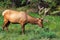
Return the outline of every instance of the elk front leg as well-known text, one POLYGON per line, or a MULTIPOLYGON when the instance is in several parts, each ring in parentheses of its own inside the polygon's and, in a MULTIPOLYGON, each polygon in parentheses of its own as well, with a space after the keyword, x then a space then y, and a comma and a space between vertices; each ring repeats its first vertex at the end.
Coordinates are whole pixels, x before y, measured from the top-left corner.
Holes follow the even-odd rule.
POLYGON ((25 25, 22 25, 22 34, 25 34, 25 25))
POLYGON ((26 33, 25 32, 25 24, 23 23, 21 23, 22 30, 22 34, 26 33))

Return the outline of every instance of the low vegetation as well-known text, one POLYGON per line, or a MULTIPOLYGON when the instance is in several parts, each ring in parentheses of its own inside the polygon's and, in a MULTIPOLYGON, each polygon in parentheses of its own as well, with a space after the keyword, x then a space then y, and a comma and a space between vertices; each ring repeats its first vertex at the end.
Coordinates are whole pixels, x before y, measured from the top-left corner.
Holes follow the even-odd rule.
MULTIPOLYGON (((12 2, 9 0, 7 1, 7 0, 0 0, 0 40, 60 40, 60 0, 42 0, 40 1, 40 0, 31 0, 31 1, 29 1, 29 3, 27 3, 28 2, 28 0, 26 1, 26 0, 17 0, 12 2), (2 26, 3 26, 3 20, 5 20, 3 19, 2 13, 4 10, 6 10, 6 9, 13 9, 13 10, 21 11, 22 10, 22 11, 25 11, 28 12, 29 15, 36 18, 41 18, 41 17, 44 17, 44 21, 43 20, 44 28, 42 28, 37 25, 28 23, 27 25, 25 25, 25 34, 24 35, 22 35, 22 29, 20 24, 12 24, 11 22, 8 28, 9 29, 7 33, 6 30, 2 31, 2 26), (39 12, 40 9, 38 8, 38 6, 37 6, 41 2, 43 6, 42 6, 42 8, 47 5, 48 3, 49 7, 47 7, 46 9, 50 8, 50 10, 47 10, 48 12, 47 12, 47 15, 44 16, 44 10, 45 10, 45 8, 41 10, 41 12, 39 12), (41 13, 42 15, 39 15, 39 13, 41 13), (43 4, 43 3, 46 3, 46 5, 43 4), (42 2, 41 1, 42 1, 42 2), (26 3, 27 3, 27 4, 26 3), (39 9, 39 10, 38 9, 39 9)), ((41 6, 39 5, 39 7, 41 6)))
MULTIPOLYGON (((50 40, 55 39, 55 40, 59 38, 60 38, 60 34, 59 36, 60 32, 60 26, 59 28, 60 24, 60 21, 59 23, 60 19, 59 20, 60 16, 48 16, 50 15, 44 17, 46 18, 44 20, 48 20, 48 22, 46 22, 44 21, 44 28, 41 28, 37 26, 39 25, 30 24, 28 23, 25 28, 25 34, 23 36, 22 33, 20 24, 12 24, 12 22, 9 26, 9 31, 8 32, 4 31, 2 31, 3 19, 3 17, 0 12, 0 40, 38 40, 42 39, 40 40, 44 39, 47 40, 52 39, 50 40)), ((37 14, 33 13, 29 13, 29 15, 31 15, 33 17, 39 17, 37 18, 41 17, 37 14)))

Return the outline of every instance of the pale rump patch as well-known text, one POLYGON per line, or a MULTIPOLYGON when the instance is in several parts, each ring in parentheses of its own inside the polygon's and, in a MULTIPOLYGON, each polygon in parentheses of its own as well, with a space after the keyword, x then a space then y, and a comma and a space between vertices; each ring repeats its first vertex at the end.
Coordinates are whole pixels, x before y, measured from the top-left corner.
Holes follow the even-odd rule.
POLYGON ((4 15, 7 11, 8 11, 10 10, 5 10, 2 14, 3 17, 4 15))

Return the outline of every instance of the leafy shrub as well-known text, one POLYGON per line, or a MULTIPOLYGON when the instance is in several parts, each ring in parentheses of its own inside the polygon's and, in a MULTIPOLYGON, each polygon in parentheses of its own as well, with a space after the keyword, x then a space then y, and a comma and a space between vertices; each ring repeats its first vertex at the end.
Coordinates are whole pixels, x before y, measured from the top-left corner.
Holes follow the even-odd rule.
POLYGON ((55 14, 60 13, 60 11, 55 11, 51 12, 51 14, 55 14))
POLYGON ((52 31, 47 28, 39 29, 41 28, 35 28, 38 29, 34 31, 34 37, 31 38, 31 40, 37 39, 41 39, 42 37, 45 38, 55 38, 56 36, 55 32, 52 31))
POLYGON ((6 0, 5 1, 1 1, 0 3, 0 7, 4 7, 5 8, 9 7, 9 4, 11 4, 10 0, 6 1, 6 0))
POLYGON ((50 7, 56 7, 57 3, 56 0, 43 0, 48 3, 50 7))

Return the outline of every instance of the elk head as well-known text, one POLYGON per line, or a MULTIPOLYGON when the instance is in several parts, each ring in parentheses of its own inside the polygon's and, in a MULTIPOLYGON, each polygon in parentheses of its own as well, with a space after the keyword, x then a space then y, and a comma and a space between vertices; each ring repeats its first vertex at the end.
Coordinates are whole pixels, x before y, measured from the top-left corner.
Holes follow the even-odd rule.
POLYGON ((37 18, 38 21, 37 22, 38 25, 43 28, 43 18, 37 18))

